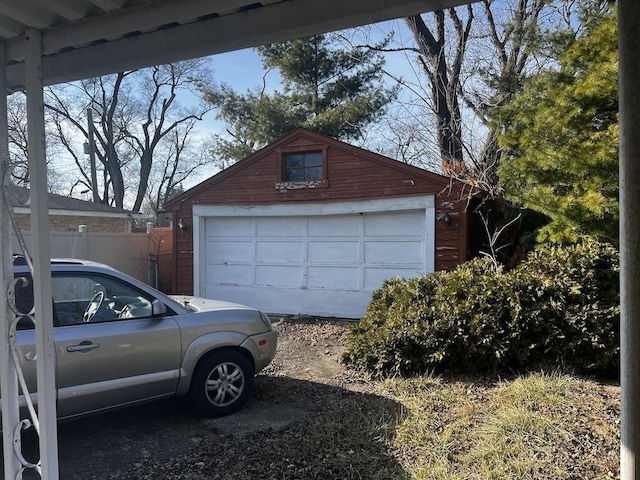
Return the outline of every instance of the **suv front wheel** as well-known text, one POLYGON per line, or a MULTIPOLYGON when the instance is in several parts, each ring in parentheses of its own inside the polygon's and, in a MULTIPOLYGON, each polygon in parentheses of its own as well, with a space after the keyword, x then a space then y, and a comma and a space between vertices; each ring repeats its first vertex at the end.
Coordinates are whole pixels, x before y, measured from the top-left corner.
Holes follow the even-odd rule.
POLYGON ((191 389, 191 396, 197 410, 204 415, 214 417, 228 415, 237 411, 245 404, 253 387, 254 380, 253 369, 249 360, 239 352, 233 351, 222 351, 210 355, 200 365, 193 378, 191 389))

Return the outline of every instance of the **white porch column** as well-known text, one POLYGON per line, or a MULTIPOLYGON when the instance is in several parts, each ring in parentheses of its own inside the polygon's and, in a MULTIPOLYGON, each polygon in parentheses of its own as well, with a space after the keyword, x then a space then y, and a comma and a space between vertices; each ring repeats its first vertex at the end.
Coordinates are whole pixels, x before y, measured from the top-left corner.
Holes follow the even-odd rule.
POLYGON ((19 423, 18 398, 19 392, 16 372, 13 366, 9 344, 9 330, 10 322, 13 317, 7 302, 7 289, 13 278, 13 267, 11 245, 11 235, 10 218, 4 203, 4 194, 7 186, 4 181, 9 165, 6 72, 5 45, 0 42, 0 250, 0 259, 2 267, 2 279, 0 295, 0 394, 2 401, 2 427, 4 471, 6 478, 15 479, 20 467, 17 457, 13 453, 13 432, 19 423))
POLYGON ((30 188, 31 196, 31 226, 33 234, 32 252, 34 271, 34 291, 36 331, 36 352, 38 403, 38 415, 40 423, 40 453, 42 465, 42 478, 50 480, 57 480, 59 475, 58 468, 58 451, 55 396, 55 351, 53 341, 53 322, 48 211, 47 198, 47 178, 45 150, 45 137, 41 33, 35 30, 28 30, 25 34, 26 55, 25 62, 25 80, 27 101, 30 188))
POLYGON ((621 374, 622 406, 621 431, 621 480, 631 480, 640 479, 640 79, 640 3, 636 0, 618 0, 619 28, 619 100, 620 126, 620 239, 621 265, 621 374))

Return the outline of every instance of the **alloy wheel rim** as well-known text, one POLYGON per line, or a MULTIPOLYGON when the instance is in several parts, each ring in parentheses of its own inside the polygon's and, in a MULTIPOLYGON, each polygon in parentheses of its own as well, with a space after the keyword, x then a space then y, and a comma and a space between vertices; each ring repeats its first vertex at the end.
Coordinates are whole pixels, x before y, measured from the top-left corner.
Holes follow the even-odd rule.
POLYGON ((212 370, 207 379, 205 386, 205 393, 209 402, 218 407, 222 407, 230 405, 238 399, 244 390, 245 379, 242 370, 237 364, 230 362, 226 362, 218 365, 212 370))

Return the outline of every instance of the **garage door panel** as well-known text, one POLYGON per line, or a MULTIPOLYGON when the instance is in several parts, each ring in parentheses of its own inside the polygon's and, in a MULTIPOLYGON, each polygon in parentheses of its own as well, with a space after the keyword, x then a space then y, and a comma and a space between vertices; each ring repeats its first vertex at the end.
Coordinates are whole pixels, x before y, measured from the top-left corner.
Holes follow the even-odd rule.
POLYGON ((207 225, 207 236, 216 237, 241 237, 248 238, 253 236, 254 232, 253 219, 240 217, 238 218, 230 217, 225 219, 208 220, 207 225))
POLYGON ((340 267, 331 267, 315 266, 313 267, 308 267, 307 276, 307 284, 308 288, 322 288, 336 290, 359 290, 360 269, 357 267, 350 268, 340 267))
POLYGON ((425 216, 424 211, 415 211, 411 212, 399 212, 387 213, 369 214, 364 216, 364 232, 365 236, 403 236, 424 235, 424 228, 425 216))
POLYGON ((248 286, 254 284, 253 275, 253 265, 208 264, 206 269, 207 283, 214 283, 224 285, 243 285, 248 286))
POLYGON ((364 258, 366 264, 383 264, 412 265, 424 263, 424 244, 420 241, 366 241, 364 250, 365 252, 364 258))
POLYGON ((257 238, 272 237, 285 237, 289 238, 294 237, 301 237, 306 234, 306 219, 299 217, 266 217, 256 219, 256 234, 257 238))
POLYGON ((412 278, 425 273, 421 269, 415 268, 378 268, 370 267, 364 269, 364 279, 363 286, 365 290, 372 291, 381 287, 385 280, 389 280, 398 276, 405 278, 412 278))
POLYGON ((285 313, 305 313, 324 316, 341 316, 347 318, 358 318, 362 316, 370 299, 370 293, 361 291, 349 292, 349 299, 336 304, 336 291, 321 289, 289 289, 246 287, 220 287, 213 292, 212 298, 216 298, 248 305, 272 314, 285 313), (339 305, 339 312, 335 309, 339 305))
POLYGON ((281 262, 288 262, 301 263, 303 260, 303 244, 299 242, 289 241, 258 241, 256 247, 256 262, 272 262, 276 263, 281 262))
POLYGON ((329 237, 338 235, 342 237, 359 237, 361 234, 361 215, 335 215, 337 216, 311 217, 308 220, 308 237, 329 237))
POLYGON ((270 286, 295 287, 299 288, 303 280, 303 268, 300 266, 276 265, 259 265, 255 267, 257 285, 270 286))
POLYGON ((309 262, 316 263, 329 263, 334 264, 339 263, 358 264, 360 255, 360 243, 356 241, 309 241, 307 245, 307 258, 309 262))
POLYGON ((246 262, 252 260, 254 248, 252 242, 239 240, 231 241, 225 241, 209 240, 207 243, 208 256, 207 261, 230 262, 246 262))

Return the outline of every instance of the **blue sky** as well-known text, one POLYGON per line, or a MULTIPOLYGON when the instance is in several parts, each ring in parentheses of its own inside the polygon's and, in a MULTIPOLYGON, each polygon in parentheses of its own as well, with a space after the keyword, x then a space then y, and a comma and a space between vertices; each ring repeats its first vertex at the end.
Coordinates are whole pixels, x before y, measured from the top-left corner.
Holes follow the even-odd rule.
POLYGON ((256 86, 260 84, 263 74, 262 65, 259 56, 254 49, 246 49, 237 51, 220 54, 210 57, 212 61, 214 69, 214 76, 217 81, 230 84, 235 89, 239 91, 243 91, 256 86))

